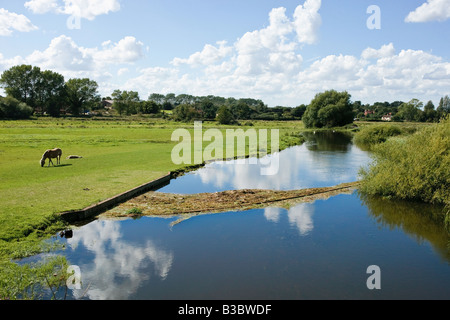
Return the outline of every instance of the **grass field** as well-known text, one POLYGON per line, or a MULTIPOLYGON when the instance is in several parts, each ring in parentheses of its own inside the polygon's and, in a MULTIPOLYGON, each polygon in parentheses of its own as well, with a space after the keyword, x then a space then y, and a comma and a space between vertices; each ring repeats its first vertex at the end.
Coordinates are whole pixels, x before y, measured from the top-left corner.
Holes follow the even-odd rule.
MULTIPOLYGON (((162 176, 173 170, 181 169, 182 165, 174 165, 171 159, 172 148, 178 143, 170 140, 175 129, 184 128, 192 131, 194 125, 152 119, 138 118, 123 120, 111 120, 55 119, 41 118, 37 120, 23 121, 0 121, 0 242, 11 242, 43 230, 54 223, 53 214, 64 211, 80 209, 162 176), (40 168, 39 161, 44 151, 57 146, 64 151, 61 166, 40 168), (71 160, 65 159, 70 155, 80 155, 83 159, 71 160)), ((304 127, 298 122, 256 122, 252 128, 280 129, 282 140, 282 148, 296 143, 295 133, 304 127)), ((225 134, 226 129, 238 128, 246 130, 251 127, 218 126, 214 123, 204 123, 204 130, 215 127, 219 128, 225 134)))

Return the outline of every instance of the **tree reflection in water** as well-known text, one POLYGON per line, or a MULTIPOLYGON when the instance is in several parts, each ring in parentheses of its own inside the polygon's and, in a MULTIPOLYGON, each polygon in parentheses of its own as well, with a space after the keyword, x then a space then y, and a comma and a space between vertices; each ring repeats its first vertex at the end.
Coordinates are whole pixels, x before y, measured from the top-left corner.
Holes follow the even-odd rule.
POLYGON ((368 207, 370 216, 382 227, 393 229, 397 228, 413 238, 420 244, 426 241, 430 243, 442 259, 450 263, 450 235, 444 225, 444 208, 440 206, 434 206, 429 204, 396 200, 391 200, 379 197, 363 195, 359 192, 359 196, 364 205, 368 207))

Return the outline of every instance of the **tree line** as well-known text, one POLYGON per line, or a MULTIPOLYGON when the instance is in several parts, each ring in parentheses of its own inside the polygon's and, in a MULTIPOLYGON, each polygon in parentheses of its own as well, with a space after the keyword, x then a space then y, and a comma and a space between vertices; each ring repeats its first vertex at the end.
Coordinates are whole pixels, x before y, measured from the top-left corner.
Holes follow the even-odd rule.
POLYGON ((396 101, 392 103, 386 102, 377 102, 372 105, 367 104, 363 106, 359 100, 354 103, 354 112, 357 119, 372 121, 378 121, 385 116, 390 116, 392 121, 432 122, 437 122, 450 112, 450 97, 447 95, 441 98, 437 107, 434 104, 431 100, 425 104, 417 99, 413 99, 408 102, 396 101))
POLYGON ((2 107, 0 113, 0 117, 9 117, 14 116, 23 118, 35 113, 46 113, 57 118, 61 113, 67 111, 74 115, 80 115, 83 111, 93 107, 100 101, 100 97, 98 93, 98 84, 94 81, 87 78, 79 79, 71 79, 66 82, 62 75, 52 71, 47 70, 43 71, 38 67, 34 67, 30 65, 15 66, 3 72, 0 78, 0 86, 5 90, 7 97, 1 100, 2 107), (15 112, 20 109, 23 112, 15 112))
POLYGON ((356 119, 371 121, 381 121, 382 117, 387 116, 393 121, 424 121, 437 122, 446 114, 450 112, 450 100, 449 96, 442 97, 437 108, 431 100, 425 105, 419 100, 387 102, 377 102, 372 105, 364 104, 359 101, 352 102, 350 93, 331 90, 317 94, 309 105, 302 104, 295 107, 278 106, 269 108, 262 100, 249 98, 237 99, 211 95, 203 96, 152 93, 145 101, 141 99, 138 92, 115 90, 111 95, 102 99, 98 92, 98 83, 87 78, 65 80, 61 74, 29 65, 19 65, 4 71, 0 78, 0 86, 5 90, 7 98, 0 97, 0 118, 27 118, 34 114, 45 114, 55 117, 67 114, 78 116, 89 111, 100 112, 108 103, 118 115, 151 114, 170 118, 176 121, 216 120, 223 124, 231 124, 244 120, 303 120, 307 127, 330 127, 341 126, 351 123, 356 119))

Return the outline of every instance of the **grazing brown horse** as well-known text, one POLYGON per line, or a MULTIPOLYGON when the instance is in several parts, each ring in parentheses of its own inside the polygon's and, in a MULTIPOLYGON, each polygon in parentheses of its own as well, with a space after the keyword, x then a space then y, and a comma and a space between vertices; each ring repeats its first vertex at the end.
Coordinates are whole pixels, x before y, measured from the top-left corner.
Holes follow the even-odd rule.
POLYGON ((61 164, 60 163, 61 158, 62 154, 62 150, 58 148, 56 148, 52 150, 47 150, 43 155, 41 160, 40 161, 41 167, 44 167, 46 159, 49 159, 49 163, 48 166, 50 166, 50 163, 54 166, 52 159, 57 159, 57 165, 61 164))

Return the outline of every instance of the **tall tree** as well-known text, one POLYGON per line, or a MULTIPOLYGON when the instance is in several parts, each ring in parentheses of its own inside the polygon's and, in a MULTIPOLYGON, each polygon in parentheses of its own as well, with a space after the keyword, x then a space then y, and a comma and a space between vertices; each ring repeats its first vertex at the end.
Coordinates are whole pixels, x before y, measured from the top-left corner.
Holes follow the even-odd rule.
POLYGON ((188 122, 192 120, 198 119, 202 119, 201 118, 199 111, 195 109, 192 105, 188 104, 180 104, 174 109, 173 113, 173 117, 175 121, 181 121, 188 122))
POLYGON ((141 101, 139 105, 139 111, 144 114, 156 114, 159 112, 160 108, 160 107, 156 102, 152 101, 141 101))
POLYGON ((125 114, 129 115, 130 114, 135 114, 138 112, 140 99, 138 92, 132 91, 127 91, 115 90, 112 94, 114 101, 114 108, 118 111, 120 115, 125 114))
POLYGON ((351 95, 347 92, 338 92, 334 90, 330 90, 316 95, 307 108, 302 120, 307 128, 318 127, 316 128, 343 126, 353 122, 354 117, 352 105, 350 101, 351 95))
POLYGON ((204 100, 206 101, 204 101, 200 103, 200 109, 205 119, 215 119, 217 113, 218 107, 217 107, 210 101, 204 100))
POLYGON ((74 79, 70 79, 66 84, 66 89, 69 106, 73 115, 79 115, 81 111, 88 110, 93 106, 101 100, 100 96, 98 93, 98 84, 94 81, 87 78, 80 79, 76 78, 74 79))
POLYGON ((296 107, 291 110, 292 117, 293 116, 301 119, 303 116, 307 108, 307 106, 303 104, 301 105, 296 107))
POLYGON ((38 87, 37 98, 38 102, 49 115, 56 117, 60 115, 60 111, 62 106, 66 103, 66 89, 64 77, 60 74, 47 70, 41 73, 41 80, 38 87))
POLYGON ((41 72, 40 68, 29 65, 21 65, 12 67, 8 70, 4 71, 0 79, 0 84, 5 90, 6 94, 30 106, 35 112, 38 105, 37 93, 38 93, 41 80, 41 72))
POLYGON ((234 122, 233 114, 229 108, 225 106, 223 106, 219 108, 218 112, 217 119, 220 124, 226 124, 224 125, 230 124, 233 122, 234 122))
POLYGON ((239 120, 248 119, 250 118, 251 110, 248 104, 243 101, 239 101, 238 103, 231 106, 231 111, 233 115, 234 119, 239 120))
POLYGON ((438 117, 441 118, 447 114, 450 113, 450 97, 447 95, 440 99, 440 102, 438 107, 436 111, 437 111, 438 117))
POLYGON ((148 101, 152 101, 156 103, 161 105, 162 104, 166 101, 166 97, 162 94, 154 93, 149 96, 148 101))
POLYGON ((431 100, 425 105, 424 110, 424 120, 430 122, 431 122, 435 121, 437 117, 437 113, 436 112, 435 107, 432 101, 431 100))
POLYGON ((420 121, 423 113, 421 109, 423 107, 423 103, 421 102, 417 99, 413 99, 407 103, 404 103, 399 107, 397 116, 407 121, 420 121))

